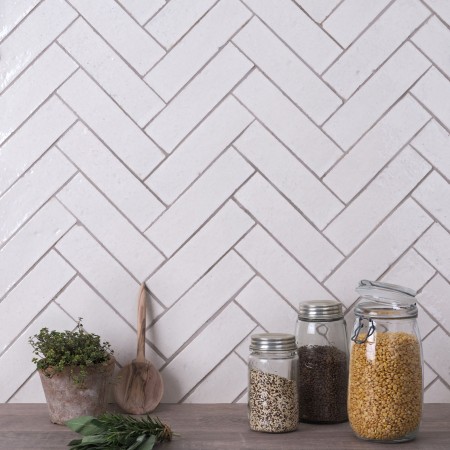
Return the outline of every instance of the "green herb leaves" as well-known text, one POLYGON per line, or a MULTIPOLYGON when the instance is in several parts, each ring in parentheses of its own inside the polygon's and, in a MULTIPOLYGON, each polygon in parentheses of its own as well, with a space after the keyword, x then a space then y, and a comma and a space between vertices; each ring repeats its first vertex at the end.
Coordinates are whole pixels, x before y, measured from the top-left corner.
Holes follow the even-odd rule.
POLYGON ((173 434, 169 426, 161 422, 157 417, 153 418, 147 415, 147 418, 139 419, 124 415, 107 413, 97 418, 90 416, 83 416, 70 420, 66 424, 70 429, 82 435, 84 438, 71 441, 68 445, 72 450, 152 450, 155 444, 164 441, 171 441, 173 434))
POLYGON ((99 336, 85 331, 82 324, 82 319, 80 318, 74 331, 67 331, 63 332, 53 331, 49 332, 48 328, 42 328, 38 334, 30 338, 29 342, 33 348, 33 352, 35 356, 32 361, 36 364, 38 369, 42 370, 47 376, 51 377, 54 372, 61 372, 67 367, 71 367, 71 375, 75 384, 82 388, 87 372, 87 368, 96 364, 107 363, 110 357, 113 353, 108 342, 101 343, 99 336))

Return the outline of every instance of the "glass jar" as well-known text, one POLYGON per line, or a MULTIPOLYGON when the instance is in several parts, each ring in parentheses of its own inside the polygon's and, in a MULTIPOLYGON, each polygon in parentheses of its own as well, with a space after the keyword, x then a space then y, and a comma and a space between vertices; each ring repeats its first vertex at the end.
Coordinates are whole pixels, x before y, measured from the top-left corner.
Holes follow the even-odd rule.
POLYGON ((400 442, 410 440, 416 436, 421 419, 423 396, 423 368, 421 342, 416 318, 418 314, 414 290, 386 283, 363 280, 356 290, 362 297, 355 309, 355 323, 351 339, 349 389, 348 406, 350 425, 357 436, 367 440, 389 442, 400 442))
POLYGON ((248 406, 248 413, 251 430, 276 433, 293 431, 297 429, 298 419, 297 375, 298 361, 294 336, 289 334, 265 333, 252 335, 250 348, 251 352, 248 363, 249 373, 248 406))
POLYGON ((315 300, 300 303, 296 328, 296 344, 298 348, 299 376, 298 388, 300 421, 314 423, 337 423, 347 421, 348 354, 346 327, 341 303, 333 300, 315 300))

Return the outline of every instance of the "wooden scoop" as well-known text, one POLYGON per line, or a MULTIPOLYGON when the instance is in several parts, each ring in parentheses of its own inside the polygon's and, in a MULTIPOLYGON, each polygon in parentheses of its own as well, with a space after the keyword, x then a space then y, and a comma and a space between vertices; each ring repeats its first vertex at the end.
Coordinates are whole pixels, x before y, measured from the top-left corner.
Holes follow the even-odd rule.
POLYGON ((146 304, 145 285, 143 282, 141 285, 138 303, 137 344, 137 357, 129 364, 123 367, 119 372, 117 382, 114 388, 114 394, 117 404, 126 412, 132 414, 146 414, 154 410, 158 405, 161 400, 164 388, 162 378, 159 372, 149 361, 145 359, 145 340, 146 318, 146 304))

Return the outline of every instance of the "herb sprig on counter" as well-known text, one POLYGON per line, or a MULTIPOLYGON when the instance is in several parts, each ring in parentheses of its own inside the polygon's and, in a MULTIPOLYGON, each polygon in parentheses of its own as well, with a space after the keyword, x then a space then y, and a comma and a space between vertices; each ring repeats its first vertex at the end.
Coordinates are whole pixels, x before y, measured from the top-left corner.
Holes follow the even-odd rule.
POLYGON ((72 440, 68 445, 71 450, 150 450, 158 443, 171 440, 173 435, 171 428, 166 424, 162 423, 157 417, 153 418, 148 415, 144 418, 140 419, 124 415, 107 413, 97 418, 90 416, 84 416, 69 420, 66 424, 70 429, 82 435, 82 439, 72 440))

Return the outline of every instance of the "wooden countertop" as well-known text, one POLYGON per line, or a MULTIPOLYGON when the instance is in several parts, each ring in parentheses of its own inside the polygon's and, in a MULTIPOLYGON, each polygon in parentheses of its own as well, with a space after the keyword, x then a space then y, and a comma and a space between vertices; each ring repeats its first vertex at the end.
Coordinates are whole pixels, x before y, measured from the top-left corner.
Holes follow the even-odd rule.
MULTIPOLYGON (((227 450, 253 449, 251 450, 327 449, 331 447, 335 450, 394 449, 393 444, 376 444, 360 440, 354 436, 347 423, 335 425, 318 425, 300 424, 296 432, 281 434, 268 434, 249 431, 246 406, 241 404, 199 405, 188 404, 172 405, 159 405, 154 414, 170 425, 180 435, 171 442, 157 446, 157 450, 227 450)), ((64 426, 51 424, 48 418, 46 404, 1 404, 0 409, 0 450, 21 450, 30 449, 37 450, 66 449, 69 441, 77 435, 64 426)), ((424 415, 418 438, 411 442, 399 444, 399 450, 419 449, 424 450, 450 450, 450 404, 425 404, 424 415)))

